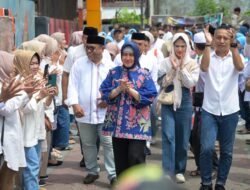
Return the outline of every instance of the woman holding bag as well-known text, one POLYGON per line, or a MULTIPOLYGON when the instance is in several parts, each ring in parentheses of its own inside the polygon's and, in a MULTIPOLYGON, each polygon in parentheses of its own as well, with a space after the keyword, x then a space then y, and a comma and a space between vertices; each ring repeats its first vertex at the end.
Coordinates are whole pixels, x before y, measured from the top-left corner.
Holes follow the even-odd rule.
POLYGON ((174 35, 172 42, 172 49, 170 57, 168 57, 160 64, 159 73, 159 78, 158 80, 162 90, 159 96, 161 100, 163 93, 168 101, 159 101, 162 105, 161 109, 162 125, 162 147, 163 151, 162 156, 163 163, 163 168, 166 174, 169 174, 173 179, 174 175, 177 183, 184 183, 185 179, 184 175, 186 167, 188 146, 191 129, 192 111, 192 100, 190 90, 190 88, 194 87, 198 80, 199 74, 199 68, 195 61, 190 56, 190 49, 191 51, 189 40, 187 35, 183 33, 178 33, 174 35))

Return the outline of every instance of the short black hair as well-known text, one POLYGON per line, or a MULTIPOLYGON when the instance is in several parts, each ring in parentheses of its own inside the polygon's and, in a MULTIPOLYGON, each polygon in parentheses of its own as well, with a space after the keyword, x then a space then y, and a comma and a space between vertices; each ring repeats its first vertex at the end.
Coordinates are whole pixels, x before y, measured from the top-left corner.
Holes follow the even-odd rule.
POLYGON ((149 30, 150 31, 158 31, 158 27, 156 26, 151 26, 149 30))
POLYGON ((241 12, 241 11, 240 7, 237 7, 233 9, 235 10, 233 11, 237 12, 241 12))
POLYGON ((197 49, 202 51, 205 50, 206 44, 204 43, 195 43, 195 45, 197 49))
POLYGON ((213 37, 216 29, 216 28, 211 25, 209 25, 209 32, 213 37))
POLYGON ((221 29, 228 30, 233 27, 232 26, 232 25, 225 23, 223 23, 214 30, 216 31, 221 29))
POLYGON ((242 26, 244 26, 249 30, 250 29, 250 25, 247 23, 243 23, 242 26))
POLYGON ((185 26, 182 24, 178 24, 174 26, 173 29, 175 31, 182 29, 180 30, 185 30, 185 26))
POLYGON ((123 32, 119 29, 115 29, 113 33, 113 35, 117 35, 115 34, 120 33, 123 32))

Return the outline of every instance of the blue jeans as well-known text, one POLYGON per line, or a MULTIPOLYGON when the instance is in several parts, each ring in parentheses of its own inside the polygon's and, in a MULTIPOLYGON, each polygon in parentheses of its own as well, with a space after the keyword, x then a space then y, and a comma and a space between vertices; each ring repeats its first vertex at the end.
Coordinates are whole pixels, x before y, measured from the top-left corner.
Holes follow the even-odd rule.
POLYGON ((53 147, 64 148, 68 147, 69 143, 69 133, 70 121, 70 117, 68 109, 67 109, 63 106, 58 106, 57 123, 57 129, 53 131, 53 137, 52 144, 53 142, 53 147))
POLYGON ((170 176, 180 173, 184 174, 186 169, 187 155, 189 140, 191 131, 192 113, 192 102, 190 92, 188 88, 182 88, 182 100, 180 108, 175 111, 173 109, 173 105, 162 105, 161 111, 162 123, 162 159, 163 163, 162 163, 165 174, 170 174, 170 176))
POLYGON ((104 153, 104 165, 106 170, 108 174, 108 179, 110 180, 117 176, 116 175, 113 150, 112 141, 112 140, 111 136, 103 136, 102 134, 102 130, 103 124, 95 124, 79 123, 78 121, 79 132, 80 130, 80 136, 82 143, 82 149, 85 160, 86 168, 88 172, 88 173, 96 175, 100 172, 100 168, 97 162, 97 139, 98 135, 100 138, 100 142, 103 147, 104 153))
POLYGON ((212 159, 216 138, 218 137, 219 142, 220 146, 220 156, 218 170, 217 180, 217 184, 225 185, 230 168, 232 162, 233 148, 235 137, 235 131, 237 126, 238 120, 238 112, 229 115, 221 116, 214 115, 203 110, 201 116, 202 125, 201 130, 201 144, 200 163, 200 167, 202 184, 207 185, 212 184, 212 159))
POLYGON ((158 118, 156 111, 156 106, 157 100, 156 98, 151 106, 150 110, 150 114, 151 125, 152 133, 152 137, 155 137, 158 130, 157 122, 158 118))
POLYGON ((24 147, 26 160, 27 164, 27 167, 25 167, 22 173, 23 189, 24 190, 39 190, 39 185, 38 181, 40 165, 41 153, 41 142, 43 141, 39 141, 38 144, 32 147, 24 147))
POLYGON ((239 97, 240 111, 239 113, 242 119, 244 119, 246 121, 245 126, 246 129, 249 130, 250 130, 250 111, 249 102, 247 101, 248 102, 244 101, 244 99, 245 91, 241 92, 239 89, 239 97))

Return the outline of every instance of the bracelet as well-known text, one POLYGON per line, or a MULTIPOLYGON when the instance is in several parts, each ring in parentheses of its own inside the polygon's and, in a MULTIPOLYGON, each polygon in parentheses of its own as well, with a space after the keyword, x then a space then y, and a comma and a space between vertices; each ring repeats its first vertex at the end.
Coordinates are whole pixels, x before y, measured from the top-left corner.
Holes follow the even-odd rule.
POLYGON ((207 44, 204 46, 208 47, 211 47, 211 44, 207 44))

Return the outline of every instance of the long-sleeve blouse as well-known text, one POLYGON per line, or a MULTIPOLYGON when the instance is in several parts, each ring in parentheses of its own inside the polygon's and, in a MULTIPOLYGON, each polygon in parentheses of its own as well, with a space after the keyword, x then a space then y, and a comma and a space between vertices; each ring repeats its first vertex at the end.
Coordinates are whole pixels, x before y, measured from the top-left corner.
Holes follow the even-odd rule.
POLYGON ((132 139, 143 140, 147 140, 151 139, 150 112, 149 106, 157 95, 157 91, 153 81, 148 71, 137 67, 135 71, 129 71, 125 69, 121 66, 118 66, 111 70, 104 81, 100 87, 100 91, 102 96, 102 100, 106 101, 108 104, 108 106, 103 129, 103 134, 108 135, 119 138, 132 139), (118 80, 123 78, 127 78, 131 83, 131 88, 135 89, 139 93, 140 99, 138 102, 132 96, 127 93, 123 92, 116 97, 112 99, 109 98, 111 91, 119 86, 118 80))
MULTIPOLYGON (((179 72, 179 79, 181 82, 182 86, 186 87, 187 88, 191 88, 195 86, 198 80, 199 74, 199 66, 195 61, 191 59, 188 63, 184 65, 183 69, 180 69, 179 72)), ((177 73, 172 67, 172 65, 169 58, 166 58, 161 62, 160 67, 158 72, 158 76, 159 78, 164 74, 166 74, 165 81, 166 79, 165 84, 170 84, 173 82, 173 78, 175 77, 177 73)), ((159 84, 162 85, 164 84, 159 84)))
POLYGON ((19 112, 19 108, 23 107, 29 100, 28 96, 25 92, 21 91, 21 96, 17 96, 10 99, 5 103, 5 106, 0 109, 0 139, 1 141, 2 132, 2 128, 4 124, 3 148, 0 142, 0 154, 2 154, 2 150, 4 153, 4 160, 6 161, 7 165, 11 170, 18 171, 20 167, 26 167, 25 153, 24 152, 23 134, 20 117, 19 112))

